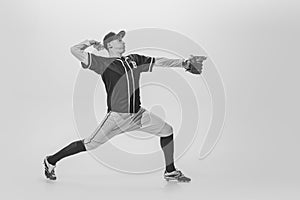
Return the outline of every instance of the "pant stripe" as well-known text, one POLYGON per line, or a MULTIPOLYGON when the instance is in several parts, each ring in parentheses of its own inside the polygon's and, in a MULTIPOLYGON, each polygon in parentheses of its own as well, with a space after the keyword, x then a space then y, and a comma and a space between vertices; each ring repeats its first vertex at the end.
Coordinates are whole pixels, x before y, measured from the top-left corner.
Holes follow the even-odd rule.
POLYGON ((85 143, 85 145, 89 143, 91 143, 91 142, 93 139, 97 134, 104 124, 110 115, 111 114, 111 110, 106 116, 104 120, 103 121, 94 132, 93 135, 87 143, 85 143))

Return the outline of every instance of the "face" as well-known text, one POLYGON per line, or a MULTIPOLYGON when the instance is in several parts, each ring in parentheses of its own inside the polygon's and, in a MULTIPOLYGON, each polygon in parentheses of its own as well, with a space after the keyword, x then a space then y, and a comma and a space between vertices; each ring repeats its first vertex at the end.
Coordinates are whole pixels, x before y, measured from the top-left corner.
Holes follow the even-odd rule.
POLYGON ((121 39, 123 38, 119 38, 119 39, 114 40, 109 43, 108 42, 108 46, 109 50, 114 52, 119 53, 121 54, 125 52, 125 42, 121 39))

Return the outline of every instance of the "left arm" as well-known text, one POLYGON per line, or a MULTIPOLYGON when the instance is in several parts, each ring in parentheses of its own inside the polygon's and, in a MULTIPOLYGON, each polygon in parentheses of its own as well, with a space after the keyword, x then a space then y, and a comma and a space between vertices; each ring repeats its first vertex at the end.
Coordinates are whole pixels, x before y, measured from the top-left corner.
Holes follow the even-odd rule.
POLYGON ((156 57, 155 60, 154 66, 163 67, 179 67, 179 68, 181 67, 187 69, 188 67, 188 63, 184 60, 186 59, 172 59, 161 57, 156 57))

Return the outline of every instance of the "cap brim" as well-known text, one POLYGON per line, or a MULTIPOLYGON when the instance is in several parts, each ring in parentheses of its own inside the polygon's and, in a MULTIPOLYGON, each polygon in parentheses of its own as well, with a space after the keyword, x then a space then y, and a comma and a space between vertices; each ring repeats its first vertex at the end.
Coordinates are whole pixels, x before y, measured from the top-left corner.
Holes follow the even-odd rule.
POLYGON ((116 35, 117 38, 121 37, 122 39, 125 35, 127 33, 123 30, 121 31, 117 34, 116 35))

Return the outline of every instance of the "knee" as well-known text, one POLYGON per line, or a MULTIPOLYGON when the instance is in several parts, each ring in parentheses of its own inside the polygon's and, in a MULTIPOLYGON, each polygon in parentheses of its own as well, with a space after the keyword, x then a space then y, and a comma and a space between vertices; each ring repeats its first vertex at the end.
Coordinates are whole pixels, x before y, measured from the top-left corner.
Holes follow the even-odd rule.
POLYGON ((87 151, 90 151, 95 149, 99 147, 102 143, 94 141, 95 140, 91 140, 89 141, 83 140, 84 145, 87 151))
POLYGON ((165 137, 169 136, 173 134, 173 127, 170 125, 166 123, 163 128, 161 132, 162 136, 165 137))

